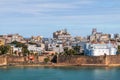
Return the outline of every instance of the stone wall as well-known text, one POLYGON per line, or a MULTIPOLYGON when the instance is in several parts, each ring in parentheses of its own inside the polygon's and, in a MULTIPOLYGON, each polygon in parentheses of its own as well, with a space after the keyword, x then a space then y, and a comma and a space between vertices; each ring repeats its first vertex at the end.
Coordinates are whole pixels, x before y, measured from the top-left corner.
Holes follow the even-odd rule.
MULTIPOLYGON (((67 56, 61 55, 63 56, 57 56, 57 63, 69 64, 76 65, 89 64, 87 65, 91 64, 90 65, 92 64, 96 65, 99 64, 97 65, 101 64, 99 65, 104 64, 106 65, 107 63, 107 65, 112 64, 116 64, 120 65, 120 55, 110 56, 99 56, 95 57, 89 56, 81 56, 77 55, 67 56)), ((3 65, 5 65, 15 63, 22 63, 29 62, 29 61, 28 57, 24 57, 12 56, 0 56, 0 66, 3 65)), ((39 63, 44 62, 44 59, 48 56, 37 56, 39 57, 34 57, 34 61, 32 62, 39 63)), ((53 57, 52 56, 48 57, 50 58, 51 61, 53 57)))
POLYGON ((61 63, 70 64, 76 65, 87 64, 106 64, 106 58, 103 56, 91 57, 93 56, 81 56, 75 55, 73 56, 58 56, 57 63, 61 63))
POLYGON ((39 62, 44 62, 44 59, 48 57, 45 56, 39 56, 38 59, 39 62))
POLYGON ((50 57, 46 56, 42 55, 44 56, 39 56, 38 58, 38 62, 44 62, 44 61, 45 58, 49 58, 50 60, 50 62, 53 58, 53 56, 48 56, 50 57))
MULTIPOLYGON (((22 57, 16 56, 7 56, 7 60, 8 64, 15 63, 39 63, 44 62, 44 59, 48 57, 46 56, 33 56, 33 60, 30 60, 29 57, 24 57, 20 56, 22 57)), ((52 58, 50 55, 49 57, 50 61, 52 58)))
POLYGON ((115 55, 117 56, 106 56, 106 63, 109 64, 120 64, 120 55, 115 55))
POLYGON ((7 65, 7 61, 6 56, 0 56, 0 66, 7 65))
POLYGON ((25 62, 25 59, 26 57, 12 56, 7 56, 7 61, 8 65, 10 63, 21 63, 25 62))

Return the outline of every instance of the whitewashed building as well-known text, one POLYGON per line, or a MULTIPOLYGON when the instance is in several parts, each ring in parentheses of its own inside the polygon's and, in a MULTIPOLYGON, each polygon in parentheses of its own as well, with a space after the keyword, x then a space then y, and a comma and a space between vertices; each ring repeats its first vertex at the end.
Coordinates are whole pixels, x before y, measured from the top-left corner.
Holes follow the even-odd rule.
POLYGON ((64 52, 63 45, 62 44, 58 44, 54 43, 55 44, 48 44, 48 51, 54 51, 58 53, 64 52))
POLYGON ((107 44, 98 44, 86 43, 85 50, 84 48, 85 54, 85 55, 94 56, 101 56, 106 54, 107 55, 116 55, 117 50, 111 43, 107 44))
POLYGON ((44 50, 45 46, 44 48, 44 45, 37 47, 39 46, 33 45, 28 45, 28 50, 31 52, 37 53, 41 54, 44 50))
POLYGON ((12 53, 22 53, 22 47, 15 47, 15 45, 11 45, 11 49, 12 53))

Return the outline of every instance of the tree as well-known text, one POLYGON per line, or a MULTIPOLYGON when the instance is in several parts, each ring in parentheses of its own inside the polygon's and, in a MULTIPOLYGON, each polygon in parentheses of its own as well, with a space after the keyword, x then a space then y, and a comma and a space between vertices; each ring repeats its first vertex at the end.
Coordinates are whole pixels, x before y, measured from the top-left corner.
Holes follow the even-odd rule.
POLYGON ((74 55, 78 53, 73 49, 69 49, 71 50, 68 50, 68 52, 70 55, 74 55))
POLYGON ((45 58, 44 57, 44 62, 47 63, 50 61, 49 57, 45 58))
POLYGON ((64 54, 66 55, 70 55, 69 50, 67 47, 65 48, 64 49, 64 54))
POLYGON ((76 46, 72 48, 77 52, 78 55, 80 52, 80 48, 82 47, 78 46, 76 46))
POLYGON ((117 51, 118 54, 120 54, 120 46, 119 44, 117 51))
POLYGON ((0 55, 8 53, 10 49, 10 46, 8 45, 2 46, 4 45, 0 46, 0 55))
POLYGON ((67 55, 74 55, 78 53, 73 49, 64 48, 64 54, 67 55))
POLYGON ((29 49, 28 51, 27 46, 23 46, 22 49, 23 56, 27 56, 28 53, 29 55, 29 49))
POLYGON ((14 42, 10 43, 16 45, 16 47, 22 47, 22 50, 23 56, 27 56, 25 55, 29 54, 29 49, 28 51, 27 45, 24 44, 16 41, 12 41, 14 42))

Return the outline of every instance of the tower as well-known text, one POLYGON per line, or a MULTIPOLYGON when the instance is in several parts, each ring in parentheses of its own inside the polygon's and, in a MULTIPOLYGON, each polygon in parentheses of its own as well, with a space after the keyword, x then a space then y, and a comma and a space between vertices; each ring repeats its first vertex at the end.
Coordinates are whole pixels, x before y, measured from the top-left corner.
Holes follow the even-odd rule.
POLYGON ((95 27, 94 29, 93 27, 92 32, 93 35, 97 33, 97 29, 95 27))

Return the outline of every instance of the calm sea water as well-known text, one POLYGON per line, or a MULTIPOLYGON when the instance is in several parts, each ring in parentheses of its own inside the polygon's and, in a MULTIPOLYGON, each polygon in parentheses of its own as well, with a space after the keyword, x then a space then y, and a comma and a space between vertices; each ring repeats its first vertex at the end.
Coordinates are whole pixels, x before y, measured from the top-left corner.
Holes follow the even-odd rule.
POLYGON ((120 68, 97 68, 99 67, 95 68, 91 67, 90 68, 86 67, 61 67, 57 68, 43 67, 1 67, 0 70, 0 80, 120 80, 120 68))

